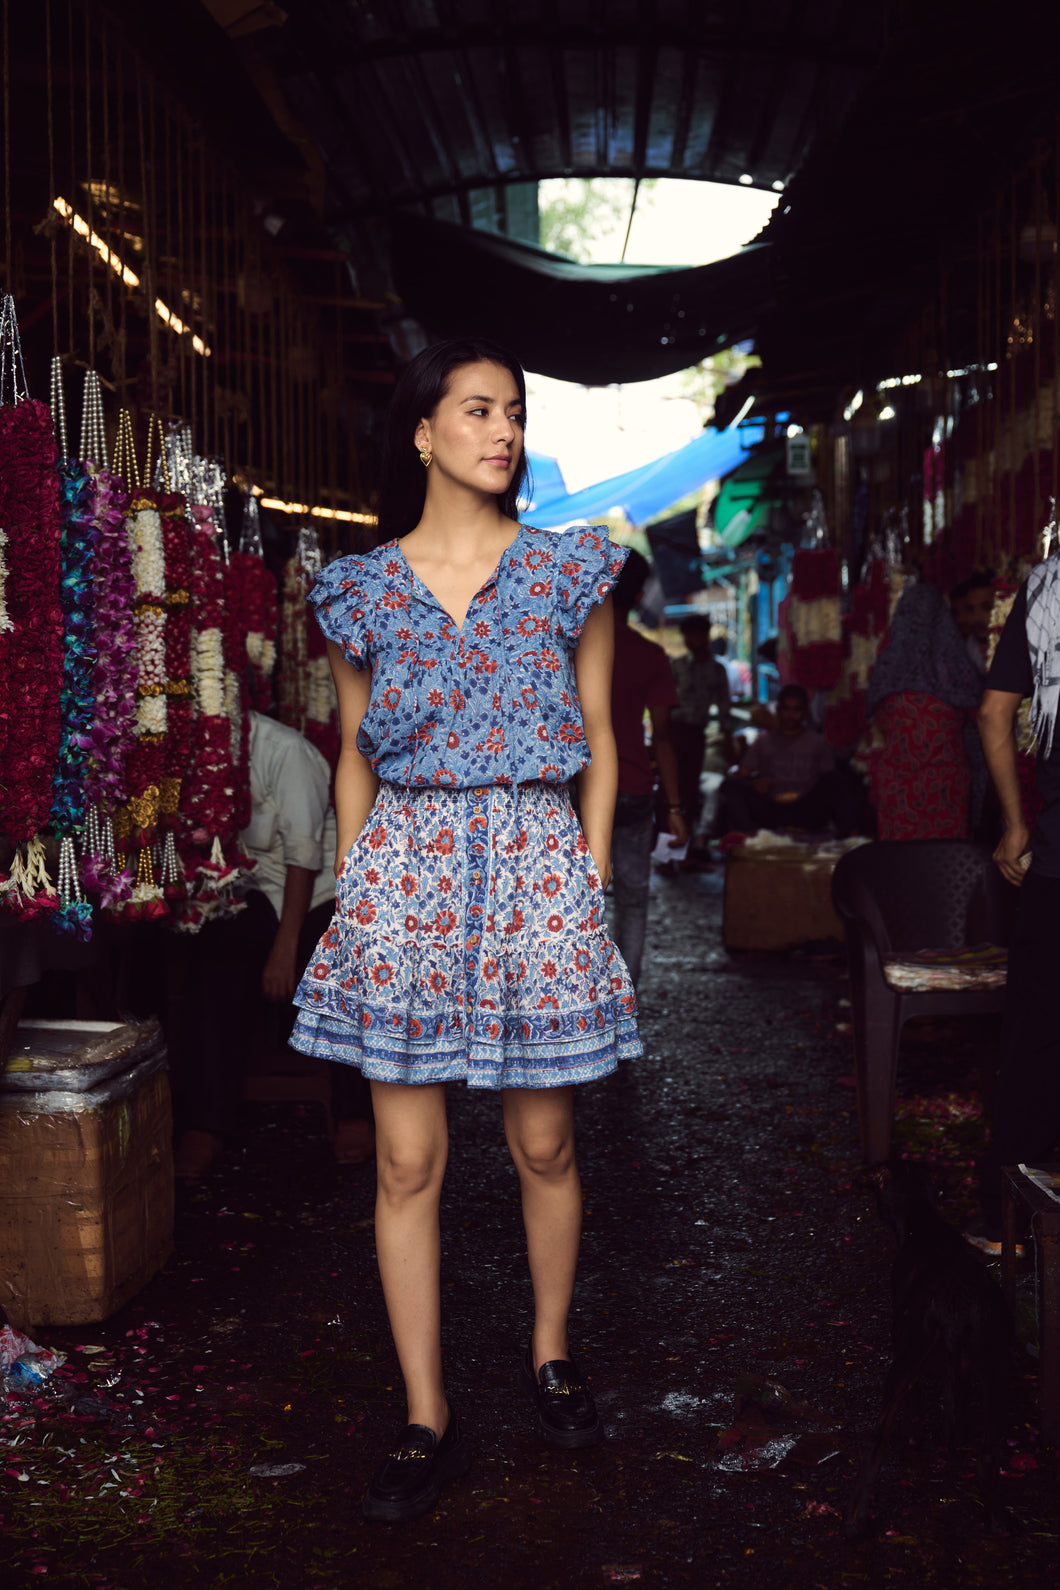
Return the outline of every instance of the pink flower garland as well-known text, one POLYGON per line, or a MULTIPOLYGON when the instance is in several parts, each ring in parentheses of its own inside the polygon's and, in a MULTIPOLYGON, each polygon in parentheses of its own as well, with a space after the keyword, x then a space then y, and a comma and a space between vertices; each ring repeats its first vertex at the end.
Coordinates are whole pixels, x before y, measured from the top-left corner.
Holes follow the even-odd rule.
POLYGON ((0 521, 8 537, 5 606, 13 627, 0 633, 0 823, 6 836, 17 845, 31 840, 50 810, 52 774, 59 748, 63 618, 60 600, 59 482, 55 466, 56 449, 50 412, 45 404, 29 399, 0 411, 0 521))
POLYGON ((136 717, 135 695, 138 669, 133 612, 135 585, 125 524, 128 496, 120 477, 103 469, 96 474, 96 546, 94 568, 95 600, 93 643, 96 656, 92 678, 96 699, 95 717, 89 736, 84 782, 87 801, 106 812, 112 812, 126 794, 126 765, 135 741, 136 717))

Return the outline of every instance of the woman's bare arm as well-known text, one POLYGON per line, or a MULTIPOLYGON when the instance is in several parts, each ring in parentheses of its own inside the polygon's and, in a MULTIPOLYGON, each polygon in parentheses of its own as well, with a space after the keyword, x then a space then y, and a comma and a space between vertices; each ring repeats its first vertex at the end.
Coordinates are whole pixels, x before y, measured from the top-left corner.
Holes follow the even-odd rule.
POLYGON ((614 622, 611 601, 609 597, 599 606, 592 609, 583 629, 575 655, 575 675, 591 764, 577 776, 582 828, 595 864, 606 889, 611 871, 611 839, 618 782, 617 752, 611 719, 611 681, 614 651, 614 622))
POLYGON ((337 878, 347 853, 362 829, 375 800, 380 780, 356 747, 357 733, 370 699, 372 676, 371 669, 357 670, 346 658, 338 644, 329 639, 326 646, 337 693, 341 733, 341 749, 335 779, 337 850, 334 870, 337 878))

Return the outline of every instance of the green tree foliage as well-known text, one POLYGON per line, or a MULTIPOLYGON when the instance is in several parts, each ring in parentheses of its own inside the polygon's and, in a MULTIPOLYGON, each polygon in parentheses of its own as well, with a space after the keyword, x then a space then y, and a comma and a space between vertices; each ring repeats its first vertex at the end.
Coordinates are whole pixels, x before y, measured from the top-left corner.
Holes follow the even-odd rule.
MULTIPOLYGON (((634 184, 631 179, 618 178, 552 180, 539 188, 539 218, 541 247, 584 263, 601 260, 601 253, 595 246, 603 239, 609 239, 616 245, 602 257, 618 261, 632 203, 634 184)), ((637 199, 638 212, 651 203, 655 179, 641 181, 637 199)))

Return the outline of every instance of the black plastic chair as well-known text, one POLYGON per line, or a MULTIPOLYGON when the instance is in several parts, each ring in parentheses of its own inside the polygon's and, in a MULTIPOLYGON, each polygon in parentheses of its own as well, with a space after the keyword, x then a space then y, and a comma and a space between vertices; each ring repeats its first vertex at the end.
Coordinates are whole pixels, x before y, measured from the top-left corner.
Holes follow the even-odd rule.
POLYGON ((837 864, 832 881, 833 904, 845 927, 851 984, 857 1092, 862 1155, 870 1165, 887 1159, 890 1148, 898 1049, 902 1027, 911 1018, 941 1015, 968 1015, 1000 1011, 1004 1005, 1005 987, 909 992, 896 990, 885 981, 884 958, 924 950, 958 950, 986 942, 1007 947, 1017 891, 1002 878, 986 846, 956 840, 879 841, 850 850, 837 864))

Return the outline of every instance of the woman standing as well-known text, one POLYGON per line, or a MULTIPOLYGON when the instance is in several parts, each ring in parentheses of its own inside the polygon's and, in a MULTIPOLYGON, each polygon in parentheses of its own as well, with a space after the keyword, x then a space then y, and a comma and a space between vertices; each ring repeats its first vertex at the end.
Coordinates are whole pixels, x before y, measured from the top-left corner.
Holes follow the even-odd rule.
POLYGON ((884 737, 884 746, 870 756, 870 781, 880 840, 967 838, 985 790, 985 765, 973 715, 980 703, 984 681, 973 664, 945 598, 937 588, 918 584, 906 589, 893 613, 888 644, 880 653, 868 681, 867 710, 884 737))
POLYGON ((608 595, 625 558, 600 529, 544 533, 517 523, 517 501, 524 474, 524 374, 510 355, 483 341, 449 341, 421 352, 398 382, 389 420, 377 551, 338 560, 325 570, 310 596, 326 638, 339 700, 343 745, 336 779, 338 910, 300 984, 294 1045, 306 1052, 356 1065, 371 1082, 377 1137, 377 1251, 388 1314, 406 1389, 409 1425, 373 1475, 362 1505, 368 1518, 404 1519, 425 1511, 471 1460, 465 1439, 445 1394, 441 1360, 439 1199, 448 1150, 445 1082, 501 1090, 506 1140, 520 1179, 535 1315, 521 1374, 544 1440, 565 1447, 589 1446, 602 1435, 593 1401, 571 1359, 567 1328, 580 1238, 581 1192, 574 1150, 573 1088, 641 1054, 629 974, 602 925, 617 774, 609 705, 613 628, 608 595), (582 826, 573 815, 568 785, 575 780, 582 826))

